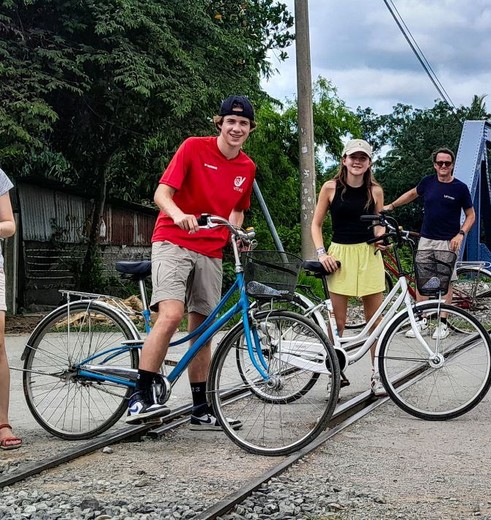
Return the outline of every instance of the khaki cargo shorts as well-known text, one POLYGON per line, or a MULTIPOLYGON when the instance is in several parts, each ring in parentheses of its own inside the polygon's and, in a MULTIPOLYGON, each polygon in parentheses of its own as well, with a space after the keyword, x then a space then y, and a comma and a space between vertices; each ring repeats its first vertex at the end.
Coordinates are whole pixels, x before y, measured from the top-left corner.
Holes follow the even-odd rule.
POLYGON ((152 296, 150 305, 153 310, 158 310, 158 302, 168 300, 176 300, 184 302, 188 312, 194 312, 208 316, 217 305, 221 297, 222 277, 222 259, 211 258, 168 242, 153 242, 152 247, 152 296))

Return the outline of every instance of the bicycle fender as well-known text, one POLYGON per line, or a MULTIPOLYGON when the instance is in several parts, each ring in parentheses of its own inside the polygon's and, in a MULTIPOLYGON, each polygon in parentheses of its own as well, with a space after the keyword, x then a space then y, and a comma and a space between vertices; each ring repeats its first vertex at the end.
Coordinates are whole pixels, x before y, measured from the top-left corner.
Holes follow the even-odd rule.
POLYGON ((32 348, 32 345, 39 333, 44 327, 46 322, 50 321, 54 315, 59 313, 61 309, 67 308, 75 303, 83 303, 92 308, 103 308, 108 309, 112 312, 118 314, 121 319, 127 322, 128 325, 135 340, 141 339, 137 329, 131 320, 121 311, 115 307, 101 301, 89 300, 78 300, 75 302, 67 303, 56 308, 43 318, 36 326, 26 342, 26 345, 21 356, 21 360, 24 361, 29 352, 32 348))
MULTIPOLYGON (((396 319, 397 319, 403 314, 407 313, 407 309, 403 307, 403 309, 396 313, 384 328, 377 340, 375 355, 378 359, 379 349, 381 344, 390 327, 396 319)), ((423 305, 428 303, 428 301, 435 302, 445 303, 445 299, 433 299, 431 300, 427 300, 414 304, 412 308, 417 308, 423 305)))
MULTIPOLYGON (((329 338, 328 329, 325 320, 322 314, 319 310, 315 310, 317 311, 312 312, 309 316, 321 329, 324 334, 329 338)), ((317 305, 304 295, 299 293, 295 293, 295 296, 301 300, 305 305, 307 310, 309 308, 313 308, 317 305)))

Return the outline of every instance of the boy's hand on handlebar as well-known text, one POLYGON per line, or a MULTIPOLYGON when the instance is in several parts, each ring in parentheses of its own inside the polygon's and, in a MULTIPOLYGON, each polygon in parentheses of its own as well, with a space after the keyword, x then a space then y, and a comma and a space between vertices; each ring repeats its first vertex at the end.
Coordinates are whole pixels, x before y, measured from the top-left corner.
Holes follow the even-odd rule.
POLYGON ((339 265, 337 261, 333 256, 326 253, 319 256, 318 260, 330 274, 336 271, 339 267, 339 265))
POLYGON ((174 222, 177 226, 183 230, 187 231, 191 234, 195 233, 200 230, 196 216, 192 214, 186 214, 182 213, 179 217, 174 217, 174 222))

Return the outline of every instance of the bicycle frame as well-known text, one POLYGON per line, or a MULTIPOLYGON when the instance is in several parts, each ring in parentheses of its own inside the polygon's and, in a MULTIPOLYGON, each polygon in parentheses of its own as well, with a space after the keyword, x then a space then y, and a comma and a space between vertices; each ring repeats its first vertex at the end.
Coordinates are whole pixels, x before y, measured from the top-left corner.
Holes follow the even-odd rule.
MULTIPOLYGON (((329 319, 328 327, 336 351, 341 351, 345 358, 346 366, 352 365, 364 356, 368 351, 373 343, 377 340, 377 350, 375 355, 378 356, 378 346, 383 338, 384 332, 389 326, 391 322, 407 311, 411 325, 418 340, 430 357, 435 354, 430 348, 420 333, 416 325, 415 312, 419 306, 423 305, 428 302, 414 303, 408 291, 408 284, 406 279, 402 274, 379 308, 369 321, 358 334, 349 336, 340 337, 338 332, 330 298, 325 300, 308 310, 304 315, 308 316, 318 312, 323 308, 327 308, 329 319), (380 321, 370 333, 370 330, 381 317, 380 321), (353 347, 357 350, 352 354, 348 353, 353 347), (405 307, 398 311, 401 306, 405 307), (382 316, 387 309, 386 315, 382 316)), ((433 301, 443 302, 443 299, 433 301)))
MULTIPOLYGON (((170 343, 171 347, 184 343, 197 336, 197 339, 188 351, 183 356, 167 377, 171 385, 177 380, 197 353, 227 322, 240 313, 243 322, 248 352, 255 368, 266 381, 269 378, 265 370, 267 369, 267 363, 260 348, 255 348, 259 343, 259 338, 254 337, 254 342, 249 324, 249 312, 250 304, 247 296, 245 292, 245 288, 243 272, 241 271, 236 274, 236 279, 234 283, 212 313, 196 330, 177 341, 170 343), (231 297, 238 289, 239 293, 239 301, 230 308, 227 312, 217 319, 217 317, 225 305, 231 297)), ((235 266, 239 265, 241 269, 240 262, 235 266)))
MULTIPOLYGON (((265 381, 270 380, 267 371, 268 364, 264 357, 257 333, 252 334, 249 321, 250 311, 250 303, 245 290, 245 284, 243 270, 235 237, 233 237, 232 244, 235 260, 236 281, 222 298, 214 310, 199 327, 182 338, 170 343, 170 347, 180 345, 194 339, 195 340, 173 369, 166 377, 172 387, 186 369, 189 364, 204 345, 233 318, 240 314, 243 325, 248 353, 255 369, 265 381), (228 310, 222 316, 218 317, 227 303, 237 291, 239 295, 238 301, 228 310)), ((135 347, 136 342, 139 349, 143 346, 143 341, 127 341, 119 347, 115 347, 99 353, 80 362, 75 368, 80 376, 103 381, 109 381, 119 385, 134 387, 136 383, 131 377, 132 373, 131 369, 123 370, 124 375, 129 377, 119 377, 115 374, 118 370, 113 367, 108 368, 106 373, 104 366, 90 364, 97 359, 107 361, 128 350, 135 347)), ((149 313, 143 314, 147 329, 149 313)), ((144 287, 140 286, 140 291, 144 294, 144 287)))
MULTIPOLYGON (((383 336, 383 332, 388 329, 391 322, 399 317, 403 313, 407 312, 411 326, 415 334, 416 338, 431 358, 435 354, 429 347, 427 343, 422 336, 416 324, 415 312, 419 306, 427 302, 414 303, 409 293, 407 280, 404 276, 400 276, 396 284, 384 300, 379 308, 359 334, 345 337, 337 337, 339 344, 339 348, 349 349, 349 347, 355 346, 363 342, 353 355, 347 354, 348 365, 353 364, 366 354, 376 339, 378 341, 376 355, 377 357, 378 347, 383 336), (370 330, 381 317, 382 318, 376 327, 375 327, 370 334, 370 330), (386 314, 382 317, 383 313, 387 310, 386 314), (403 309, 399 311, 402 305, 403 309)), ((436 301, 444 303, 443 298, 436 301)))
MULTIPOLYGON (((389 249, 384 251, 382 256, 384 265, 385 271, 390 273, 394 277, 399 278, 399 272, 397 268, 397 263, 396 259, 389 249)), ((409 283, 407 284, 409 293, 414 300, 416 297, 416 292, 414 288, 415 281, 413 277, 408 273, 404 273, 406 278, 409 283)))

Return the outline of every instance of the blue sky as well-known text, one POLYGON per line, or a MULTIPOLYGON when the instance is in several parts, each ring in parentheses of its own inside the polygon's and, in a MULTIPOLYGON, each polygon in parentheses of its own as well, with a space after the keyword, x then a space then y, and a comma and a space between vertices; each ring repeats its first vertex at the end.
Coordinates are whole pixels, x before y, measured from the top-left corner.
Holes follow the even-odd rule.
MULTIPOLYGON (((309 0, 311 59, 313 79, 322 76, 332 81, 338 90, 338 95, 350 108, 371 107, 377 114, 390 113, 394 104, 403 103, 422 108, 432 107, 439 94, 424 71, 382 0, 309 0)), ((392 0, 455 106, 470 104, 473 95, 491 94, 491 0, 392 0)), ((272 63, 280 71, 268 82, 263 82, 263 89, 280 100, 296 98, 295 47, 289 49, 290 59, 281 64, 273 53, 270 58, 272 63)), ((294 0, 283 0, 291 10, 294 14, 294 0)), ((491 111, 491 99, 487 99, 487 108, 491 111)))

